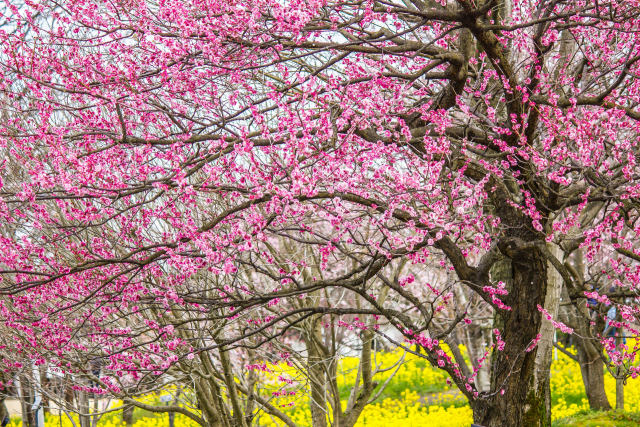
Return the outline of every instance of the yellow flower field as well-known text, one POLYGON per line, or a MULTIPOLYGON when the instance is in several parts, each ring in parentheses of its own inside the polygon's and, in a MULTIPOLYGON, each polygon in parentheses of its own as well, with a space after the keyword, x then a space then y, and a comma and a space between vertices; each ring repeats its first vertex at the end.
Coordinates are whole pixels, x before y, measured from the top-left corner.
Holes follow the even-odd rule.
MULTIPOLYGON (((464 398, 446 385, 446 377, 444 373, 429 366, 422 358, 406 354, 404 363, 390 382, 388 389, 376 403, 367 406, 359 418, 357 426, 367 426, 404 427, 416 425, 447 427, 471 425, 472 412, 464 398), (426 393, 431 404, 426 404, 426 393)), ((551 368, 552 416, 554 420, 574 415, 589 408, 581 377, 579 365, 564 354, 559 353, 551 368)), ((301 384, 296 389, 294 381, 295 396, 273 398, 272 403, 282 409, 298 426, 309 426, 311 417, 305 388, 301 384)), ((295 369, 284 364, 269 365, 270 373, 262 373, 264 388, 262 392, 267 396, 283 387, 277 379, 280 375, 304 383, 295 369)), ((354 383, 358 364, 357 358, 345 358, 340 361, 338 383, 346 388, 341 391, 342 407, 346 406, 350 385, 354 383)), ((625 390, 625 410, 631 412, 640 412, 640 378, 628 380, 625 390)), ((168 425, 167 414, 157 415, 138 410, 136 427, 163 427, 168 425)), ((382 368, 392 367, 402 356, 402 352, 395 352, 377 355, 376 363, 382 368)), ((101 427, 123 426, 119 412, 104 416, 98 424, 101 427)), ((280 426, 282 423, 266 414, 260 413, 256 415, 257 425, 268 427, 280 426)), ((615 379, 606 373, 605 380, 606 391, 611 402, 615 402, 615 379)), ((47 420, 49 424, 74 427, 69 419, 50 416, 47 420)), ((175 426, 196 426, 195 422, 182 415, 176 414, 175 426)), ((382 383, 394 368, 379 375, 376 380, 382 383)), ((9 426, 18 427, 22 423, 15 417, 9 426)), ((159 397, 146 395, 143 400, 149 403, 159 397)))

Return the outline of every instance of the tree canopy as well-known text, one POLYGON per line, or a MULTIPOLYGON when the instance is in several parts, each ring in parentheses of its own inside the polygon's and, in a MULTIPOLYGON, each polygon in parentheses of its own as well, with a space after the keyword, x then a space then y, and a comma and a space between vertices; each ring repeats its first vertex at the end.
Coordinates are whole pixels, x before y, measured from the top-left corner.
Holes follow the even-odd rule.
MULTIPOLYGON (((370 353, 377 340, 412 349, 446 372, 470 402, 476 422, 488 426, 548 424, 548 344, 554 328, 592 343, 598 358, 632 376, 637 348, 621 345, 602 325, 637 335, 640 249, 638 245, 640 194, 640 1, 403 0, 195 0, 41 0, 15 3, 6 0, 0 42, 0 148, 5 156, 0 166, 0 315, 9 332, 3 334, 6 370, 17 370, 28 360, 54 365, 93 381, 85 388, 126 399, 132 387, 151 389, 163 380, 191 383, 201 403, 197 411, 176 408, 204 425, 246 425, 257 408, 277 415, 279 410, 252 393, 251 371, 266 358, 286 359, 300 341, 313 392, 331 376, 331 362, 319 371, 312 362, 327 359, 337 334, 360 339, 362 385, 345 409, 332 403, 335 424, 352 425, 378 386, 370 380, 370 353), (471 367, 443 350, 458 330, 490 330, 471 367), (102 375, 91 375, 86 366, 101 365, 102 375), (479 371, 488 370, 487 385, 479 385, 479 371)), ((326 398, 317 394, 312 409, 314 425, 326 425, 326 398)))

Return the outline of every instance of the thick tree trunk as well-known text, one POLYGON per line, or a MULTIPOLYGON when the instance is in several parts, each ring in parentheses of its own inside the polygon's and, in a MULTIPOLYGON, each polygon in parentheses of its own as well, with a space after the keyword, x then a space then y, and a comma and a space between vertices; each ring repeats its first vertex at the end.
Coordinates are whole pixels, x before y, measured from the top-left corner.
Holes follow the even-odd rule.
MULTIPOLYGON (((51 379, 47 377, 46 373, 46 369, 44 369, 44 366, 41 366, 39 370, 40 376, 40 383, 43 390, 50 390, 52 385, 51 379)), ((50 410, 51 404, 48 393, 41 393, 43 411, 44 415, 50 414, 50 410)))
POLYGON ((544 426, 548 419, 545 407, 545 391, 533 388, 534 383, 535 363, 537 349, 526 351, 535 339, 540 330, 542 317, 536 306, 544 304, 547 285, 547 262, 542 252, 536 248, 515 251, 508 247, 501 249, 503 253, 508 253, 511 259, 512 273, 512 284, 508 301, 512 310, 501 312, 502 326, 501 337, 505 344, 503 351, 493 350, 491 387, 495 393, 486 398, 473 401, 474 422, 486 427, 525 426, 544 426))

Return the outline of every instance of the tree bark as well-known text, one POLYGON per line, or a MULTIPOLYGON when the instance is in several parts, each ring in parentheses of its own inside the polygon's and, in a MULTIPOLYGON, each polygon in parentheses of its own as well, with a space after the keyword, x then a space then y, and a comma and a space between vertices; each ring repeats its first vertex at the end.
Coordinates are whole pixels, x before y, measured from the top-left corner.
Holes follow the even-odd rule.
MULTIPOLYGON (((532 391, 536 396, 544 405, 544 418, 542 425, 548 426, 551 425, 551 401, 550 378, 550 371, 552 360, 553 341, 555 328, 550 320, 543 316, 540 332, 541 337, 538 345, 535 362, 534 381, 532 391)), ((559 305, 562 286, 562 278, 558 272, 548 260, 547 265, 547 284, 544 308, 555 320, 558 317, 559 305)), ((548 244, 549 252, 557 258, 561 259, 561 250, 556 245, 548 244)))
POLYGON ((624 383, 623 379, 617 377, 616 382, 616 410, 623 411, 624 411, 624 383))
POLYGON ((590 408, 594 410, 608 410, 612 409, 607 397, 604 381, 604 363, 600 352, 593 343, 589 342, 582 338, 577 338, 576 342, 578 361, 580 365, 582 377, 590 408))
POLYGON ((122 411, 122 419, 126 426, 132 426, 133 424, 133 418, 134 408, 133 404, 128 406, 124 407, 122 411))
MULTIPOLYGON (((603 351, 602 345, 594 335, 594 329, 601 332, 604 327, 604 321, 597 316, 594 320, 596 325, 591 326, 592 316, 589 308, 578 305, 571 305, 564 310, 568 323, 574 325, 577 332, 574 336, 578 359, 586 395, 591 409, 596 410, 608 410, 612 409, 606 394, 604 379, 604 361, 602 357, 603 351)), ((584 289, 584 278, 585 270, 583 249, 577 248, 571 255, 574 277, 578 283, 580 289, 584 289)), ((570 301, 568 290, 564 290, 564 299, 570 301)))
MULTIPOLYGON (((617 379, 616 377, 616 410, 624 411, 624 380, 619 374, 617 379)), ((620 328, 618 331, 618 335, 616 338, 616 347, 621 347, 623 343, 622 337, 623 335, 623 330, 620 328)), ((619 366, 617 369, 617 373, 620 374, 622 369, 619 366)))
POLYGON ((232 404, 234 424, 238 427, 247 427, 240 403, 238 400, 238 395, 231 363, 227 350, 220 348, 219 353, 227 390, 228 397, 232 404))
POLYGON ((30 385, 30 381, 28 381, 26 376, 22 376, 19 380, 18 388, 21 405, 22 421, 22 427, 31 427, 35 426, 35 412, 31 410, 31 405, 34 396, 32 388, 30 385))
POLYGON ((372 373, 372 351, 373 333, 370 329, 362 333, 362 349, 360 357, 360 364, 359 369, 362 379, 362 388, 359 390, 353 390, 355 399, 349 399, 352 403, 340 417, 340 421, 338 427, 353 427, 364 409, 377 384, 373 382, 372 373))
POLYGON ((198 378, 195 382, 195 388, 197 400, 202 411, 203 418, 206 420, 207 425, 214 427, 224 427, 223 418, 223 413, 219 404, 219 396, 214 395, 217 391, 212 385, 213 381, 208 381, 202 378, 198 378))
POLYGON ((319 319, 313 318, 309 325, 308 330, 305 334, 305 338, 307 351, 307 361, 310 387, 311 391, 310 407, 313 427, 327 427, 326 380, 323 364, 323 355, 320 346, 321 332, 319 319))
POLYGON ((502 324, 501 337, 505 344, 503 351, 494 348, 492 360, 492 370, 491 387, 493 392, 483 399, 477 399, 472 402, 474 422, 486 427, 525 426, 544 426, 548 416, 545 409, 545 396, 533 389, 537 349, 527 350, 540 331, 542 315, 535 307, 544 304, 547 285, 547 260, 539 248, 532 248, 514 251, 507 247, 500 250, 511 258, 512 278, 511 290, 507 300, 512 310, 501 311, 502 324))
MULTIPOLYGON (((77 390, 78 398, 78 408, 80 413, 79 417, 79 421, 80 427, 91 427, 91 418, 89 414, 90 412, 89 400, 89 396, 87 392, 83 390, 77 390)), ((87 385, 86 384, 86 380, 83 380, 83 384, 87 385)))

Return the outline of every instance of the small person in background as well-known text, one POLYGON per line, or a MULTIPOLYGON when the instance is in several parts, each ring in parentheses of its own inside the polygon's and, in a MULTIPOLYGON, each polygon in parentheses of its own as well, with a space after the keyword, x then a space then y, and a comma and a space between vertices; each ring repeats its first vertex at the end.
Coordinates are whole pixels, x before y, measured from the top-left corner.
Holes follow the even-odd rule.
MULTIPOLYGON (((593 319, 597 316, 597 311, 598 301, 594 298, 587 298, 587 306, 590 317, 593 319)), ((590 284, 588 290, 592 292, 594 291, 598 292, 598 288, 594 285, 592 284, 591 286, 590 284)))
MULTIPOLYGON (((615 321, 617 317, 617 309, 615 304, 611 304, 613 305, 608 309, 605 321, 605 328, 603 332, 603 336, 604 335, 611 338, 615 338, 617 336, 618 328, 612 325, 611 326, 611 322, 615 321)), ((616 287, 612 287, 608 290, 611 293, 616 291, 616 287)), ((626 339, 623 335, 622 339, 622 343, 626 345, 626 339)))
POLYGON ((605 330, 602 332, 608 337, 615 337, 616 335, 617 328, 614 326, 610 325, 610 322, 616 319, 617 313, 616 306, 612 305, 607 312, 607 315, 605 321, 605 330))

